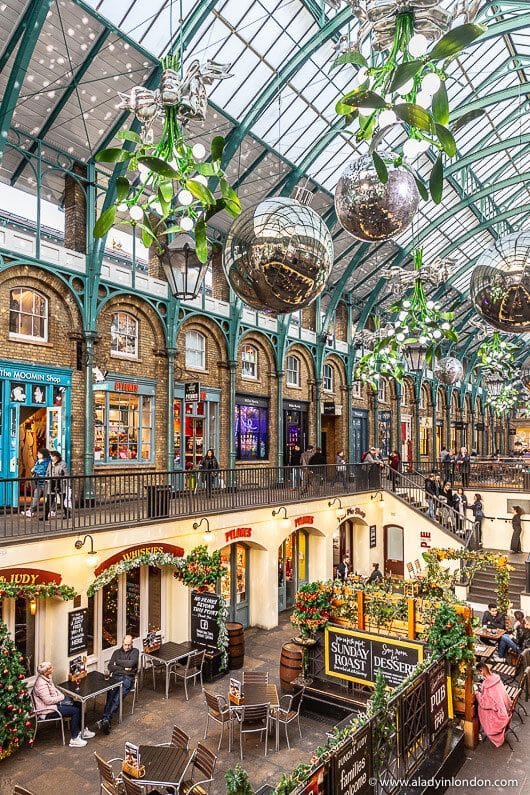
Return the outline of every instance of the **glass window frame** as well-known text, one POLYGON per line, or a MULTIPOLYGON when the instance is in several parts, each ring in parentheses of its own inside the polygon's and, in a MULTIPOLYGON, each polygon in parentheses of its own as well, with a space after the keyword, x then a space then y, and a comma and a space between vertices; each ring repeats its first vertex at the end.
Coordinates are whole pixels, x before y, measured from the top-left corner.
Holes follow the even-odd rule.
POLYGON ((251 462, 267 461, 269 457, 270 437, 270 406, 256 406, 247 404, 243 402, 237 402, 235 405, 234 430, 236 461, 251 462), (258 430, 256 434, 256 448, 257 452, 256 456, 250 457, 242 457, 242 450, 240 425, 241 413, 242 408, 249 408, 254 410, 259 413, 258 424, 258 430), (260 430, 262 426, 262 413, 265 418, 265 426, 266 430, 263 437, 260 430), (260 454, 262 443, 264 446, 264 455, 260 454))
POLYGON ((353 381, 352 386, 352 397, 357 399, 361 399, 362 397, 362 385, 360 381, 353 381))
POLYGON ((377 391, 378 402, 387 404, 387 399, 388 385, 385 379, 381 378, 378 382, 378 393, 377 391))
POLYGON ((122 310, 113 313, 110 326, 111 344, 110 353, 113 358, 122 358, 136 361, 139 357, 139 320, 132 314, 122 310), (114 348, 114 342, 119 340, 120 337, 130 338, 134 339, 135 347, 134 353, 119 350, 114 348), (126 322, 132 321, 134 326, 134 333, 132 334, 126 329, 120 331, 120 319, 126 319, 126 322), (112 329, 116 318, 118 326, 116 330, 112 329))
POLYGON ((286 385, 290 387, 301 388, 301 358, 294 354, 288 354, 286 360, 286 385), (292 366, 294 362, 296 362, 296 367, 292 366))
POLYGON ((185 344, 185 366, 187 370, 193 370, 202 372, 206 372, 207 337, 203 333, 195 329, 190 329, 185 332, 184 342, 185 344), (200 355, 202 362, 200 365, 190 362, 189 355, 193 354, 191 353, 200 355), (198 342, 200 339, 201 347, 192 348, 189 342, 193 335, 198 342))
POLYGON ((31 287, 19 286, 21 287, 12 288, 9 292, 8 335, 10 339, 21 340, 28 340, 47 343, 49 340, 49 300, 47 296, 31 287), (44 323, 44 331, 43 335, 25 334, 19 330, 15 331, 11 331, 11 319, 14 314, 17 318, 17 328, 20 329, 21 319, 24 316, 32 318, 32 326, 35 318, 44 323), (20 301, 18 310, 13 309, 12 305, 13 296, 17 291, 20 297, 23 292, 28 292, 32 294, 33 298, 33 310, 31 313, 22 311, 20 301), (44 311, 42 315, 36 314, 34 310, 35 296, 43 300, 44 311))
MULTIPOLYGON (((121 466, 130 465, 136 466, 153 464, 155 459, 154 438, 155 414, 155 396, 136 393, 132 394, 116 391, 95 389, 94 394, 94 420, 96 420, 96 413, 101 405, 96 403, 96 395, 104 395, 103 408, 103 423, 97 427, 102 429, 101 458, 97 459, 94 452, 94 464, 99 465, 117 465, 121 466), (133 427, 136 432, 136 438, 137 458, 110 457, 109 452, 110 442, 109 444, 110 425, 115 424, 110 419, 110 401, 113 396, 117 396, 123 400, 137 399, 138 405, 136 409, 127 409, 135 412, 138 423, 136 427, 128 424, 127 428, 133 427), (149 446, 150 454, 148 459, 141 456, 146 429, 149 431, 149 446), (144 416, 145 412, 144 405, 145 401, 150 401, 150 425, 148 429, 144 425, 144 416)), ((124 425, 126 423, 118 423, 124 425)))
POLYGON ((257 381, 259 378, 259 356, 257 347, 249 343, 242 345, 241 352, 241 377, 246 380, 257 381), (245 367, 249 367, 253 368, 253 373, 249 370, 245 371, 245 367), (254 358, 245 358, 245 354, 252 357, 254 358))
POLYGON ((332 393, 334 389, 334 375, 333 366, 329 363, 325 363, 323 367, 323 379, 322 383, 323 385, 323 389, 325 392, 332 393))

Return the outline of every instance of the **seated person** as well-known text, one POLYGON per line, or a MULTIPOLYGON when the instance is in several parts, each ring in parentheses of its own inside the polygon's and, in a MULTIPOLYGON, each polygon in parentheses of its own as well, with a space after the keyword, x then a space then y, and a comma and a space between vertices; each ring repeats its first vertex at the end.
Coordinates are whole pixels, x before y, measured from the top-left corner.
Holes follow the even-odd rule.
POLYGON ((373 584, 380 583, 383 579, 383 575, 379 568, 379 563, 375 562, 371 565, 373 565, 373 570, 367 579, 366 584, 373 584))
POLYGON ((476 667, 476 671, 482 679, 481 683, 475 685, 475 692, 478 705, 478 715, 480 724, 486 735, 496 747, 500 747, 504 742, 506 729, 510 720, 511 700, 498 674, 493 673, 485 662, 479 662, 476 667))
POLYGON ((83 747, 87 744, 86 740, 95 737, 94 733, 85 728, 82 735, 80 731, 81 719, 81 703, 73 701, 56 688, 52 680, 53 670, 52 664, 46 661, 39 664, 37 668, 38 674, 35 681, 32 692, 35 708, 39 711, 39 715, 46 715, 45 719, 58 717, 54 709, 58 710, 64 718, 70 718, 70 728, 71 734, 70 747, 83 747))
MULTIPOLYGON (((108 668, 113 680, 122 682, 122 698, 123 700, 134 686, 139 662, 139 650, 133 647, 133 639, 131 635, 127 635, 123 638, 122 647, 114 651, 108 664, 108 668)), ((102 719, 96 723, 96 727, 106 734, 110 734, 112 717, 118 709, 120 700, 119 687, 108 692, 102 719)))
POLYGON ((496 630, 500 629, 504 630, 506 626, 506 621, 504 613, 500 612, 496 603, 489 603, 488 608, 484 613, 482 617, 482 626, 491 629, 496 630))

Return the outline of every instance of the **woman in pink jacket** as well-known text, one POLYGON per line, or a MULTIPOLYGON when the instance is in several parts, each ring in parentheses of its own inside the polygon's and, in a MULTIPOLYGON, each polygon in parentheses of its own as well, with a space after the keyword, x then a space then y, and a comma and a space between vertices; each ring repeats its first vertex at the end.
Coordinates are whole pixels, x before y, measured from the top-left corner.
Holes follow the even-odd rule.
POLYGON ((74 703, 56 688, 52 680, 53 668, 51 662, 43 662, 37 666, 38 675, 33 686, 32 693, 35 707, 39 714, 47 717, 57 717, 56 710, 60 712, 63 717, 70 719, 71 739, 69 743, 70 747, 82 747, 86 745, 86 740, 95 737, 94 733, 85 728, 81 736, 80 729, 80 703, 74 703))
POLYGON ((504 744, 506 729, 510 721, 512 702, 498 674, 493 673, 487 664, 483 662, 479 662, 476 667, 477 672, 483 677, 483 682, 476 687, 476 696, 478 704, 478 714, 480 723, 486 735, 497 748, 504 744))

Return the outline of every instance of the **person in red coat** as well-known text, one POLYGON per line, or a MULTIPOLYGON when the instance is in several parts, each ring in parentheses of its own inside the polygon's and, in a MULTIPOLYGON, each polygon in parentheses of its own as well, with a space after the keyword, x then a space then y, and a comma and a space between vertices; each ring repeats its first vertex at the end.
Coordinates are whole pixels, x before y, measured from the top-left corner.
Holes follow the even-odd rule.
POLYGON ((505 739, 505 733, 510 721, 512 702, 499 675, 493 672, 485 662, 479 662, 475 668, 483 679, 482 683, 476 686, 476 697, 478 704, 478 714, 481 727, 487 736, 496 747, 502 746, 505 739))

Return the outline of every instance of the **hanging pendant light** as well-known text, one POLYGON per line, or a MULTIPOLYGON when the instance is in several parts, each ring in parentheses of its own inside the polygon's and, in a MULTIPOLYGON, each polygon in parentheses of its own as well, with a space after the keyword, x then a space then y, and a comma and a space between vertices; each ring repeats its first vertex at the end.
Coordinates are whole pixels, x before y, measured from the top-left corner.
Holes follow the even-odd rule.
POLYGON ((161 243, 162 248, 159 257, 172 294, 176 298, 183 300, 191 300, 197 297, 203 282, 208 266, 208 261, 203 263, 198 259, 195 249, 195 242, 191 236, 183 234, 178 236, 168 244, 161 243))

